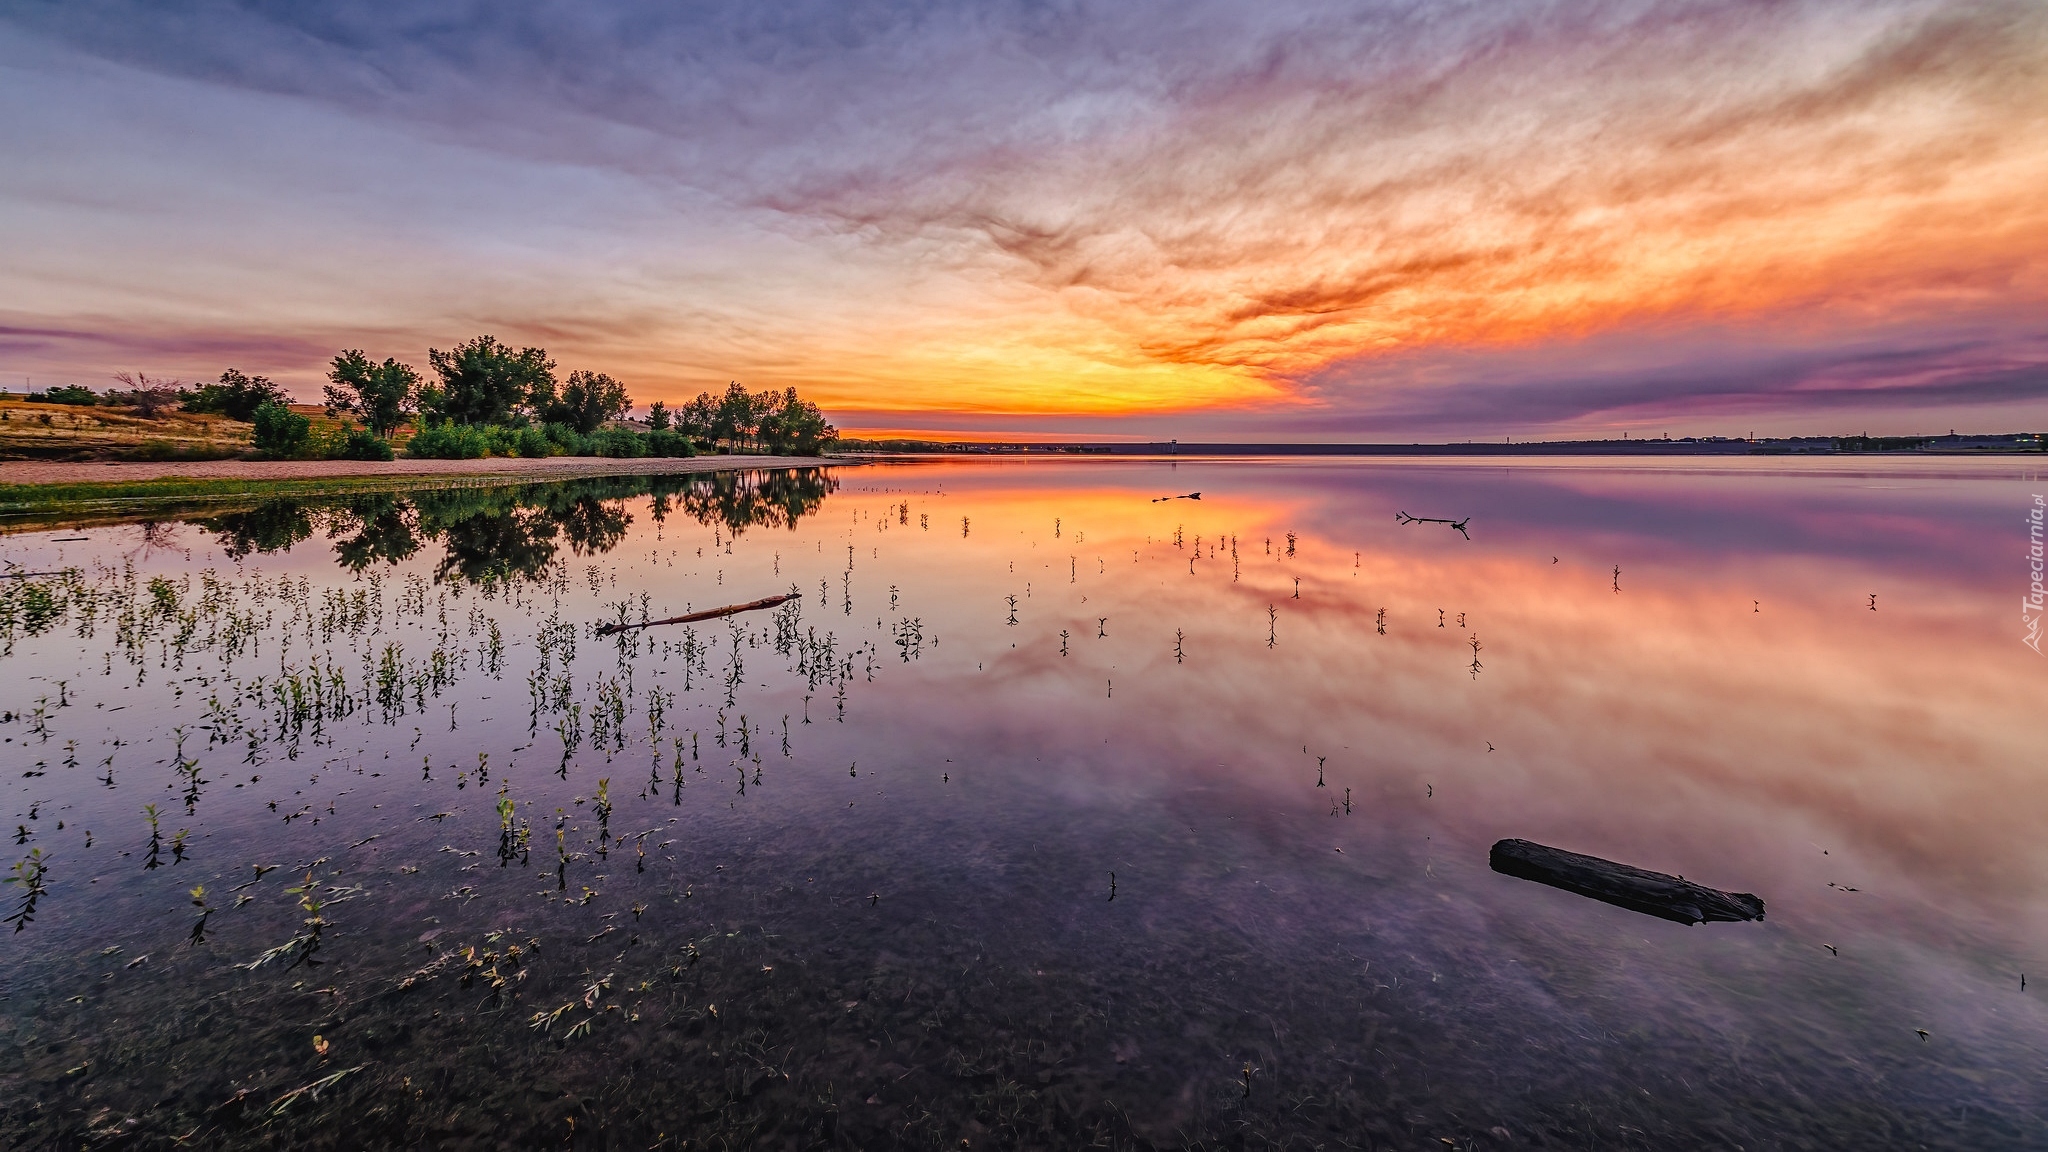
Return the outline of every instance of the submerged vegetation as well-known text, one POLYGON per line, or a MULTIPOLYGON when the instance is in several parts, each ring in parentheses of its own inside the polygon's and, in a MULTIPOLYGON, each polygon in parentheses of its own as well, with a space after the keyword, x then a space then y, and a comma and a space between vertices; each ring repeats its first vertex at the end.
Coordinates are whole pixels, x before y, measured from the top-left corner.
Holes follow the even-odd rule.
MULTIPOLYGON (((736 886, 742 865, 692 833, 704 815, 759 804, 799 767, 828 761, 859 687, 938 652, 938 628, 891 582, 869 633, 855 611, 854 573, 872 554, 858 545, 802 547, 826 567, 787 577, 760 614, 640 628, 689 605, 616 590, 622 552, 637 537, 664 573, 687 553, 696 596, 721 588, 738 541, 765 528, 782 535, 813 521, 837 485, 824 470, 804 468, 263 499, 152 523, 142 537, 167 551, 212 545, 226 563, 153 564, 147 550, 0 582, 0 656, 55 642, 83 652, 93 699, 61 675, 13 725, 18 737, 53 749, 101 709, 168 703, 153 754, 105 739, 103 790, 128 831, 105 874, 144 923, 175 915, 171 940, 126 931, 87 954, 84 969, 115 984, 80 1012, 125 1011, 150 989, 196 1008, 186 1026, 130 1012, 105 1044, 78 1036, 33 1059, 69 1061, 26 1102, 0 1110, 0 1132, 46 1126, 93 1141, 134 1118, 145 1141, 197 1133, 214 1145, 325 1141, 346 1112, 352 1137, 367 1144, 436 1142, 452 1131, 521 1142, 604 1143, 613 1129, 658 1143, 677 1130, 726 1143, 1150 1143, 1151 1137, 1094 1088, 1077 1097, 1064 1080, 1078 1040, 1098 1052, 1165 1048, 1153 1027, 1175 1019, 1152 984, 1125 993, 1146 1020, 1061 1019, 1073 982, 978 965, 988 943, 891 917, 916 905, 908 861, 894 858, 826 905, 802 902, 835 870, 822 842, 801 886, 736 886), (649 1129, 613 1091, 563 1106, 525 1099, 492 1068, 555 1069, 571 1083, 644 1049, 665 1069, 649 1129), (846 944, 863 953, 903 947, 985 976, 989 993, 934 1002, 915 973, 893 968, 817 979, 846 944), (177 1073, 182 1098, 152 1104, 129 1095, 145 1061, 204 1049, 230 1060, 177 1073), (829 954, 790 943, 822 916, 839 917, 829 954), (817 1033, 820 1016, 855 1029, 797 1055, 787 1039, 817 1033), (335 564, 325 580, 287 558, 320 543, 335 564), (663 532, 693 525, 687 550, 663 532)), ((1202 1130, 1287 1128, 1280 1102, 1247 1097, 1203 1089, 1191 1120, 1202 1130)), ((50 895, 51 848, 39 842, 18 867, 17 929, 77 894, 50 895)), ((875 768, 835 761, 850 809, 880 792, 875 768)), ((930 516, 899 501, 874 529, 931 534, 930 516)), ((1218 955, 1184 946, 1179 984, 1218 955)), ((1011 626, 1029 609, 1030 586, 1008 600, 1011 626)), ((1148 872, 1135 849, 1117 863, 1126 878, 1148 872)), ((776 550, 761 568, 779 578, 793 557, 776 550)), ((34 1009, 52 1023, 72 1010, 55 1001, 34 1009)), ((83 765, 66 742, 66 774, 83 765)))
MULTIPOLYGON (((391 762, 437 728, 466 729, 461 713, 503 694, 492 686, 524 674, 532 693, 528 729, 561 732, 560 779, 586 793, 553 809, 546 865, 531 859, 536 808, 556 800, 525 785, 485 747, 450 765, 434 743, 422 757, 419 789, 456 798, 415 822, 456 829, 470 794, 487 798, 496 866, 508 876, 545 869, 548 901, 608 918, 605 869, 622 849, 639 877, 673 856, 644 813, 623 828, 631 791, 604 768, 643 735, 655 765, 634 802, 680 809, 684 787, 706 770, 696 733, 674 727, 691 702, 724 715, 747 676, 767 672, 756 649, 778 653, 799 685, 844 695, 872 654, 822 625, 804 625, 802 601, 792 598, 772 620, 669 640, 644 634, 591 644, 597 619, 577 604, 608 589, 607 570, 588 562, 619 548, 637 517, 702 524, 724 550, 751 528, 793 529, 817 512, 836 484, 824 470, 807 468, 268 500, 184 522, 217 547, 229 565, 165 566, 146 550, 0 579, 0 659, 75 660, 96 683, 89 702, 74 677, 59 677, 30 706, 0 716, 26 747, 62 746, 65 780, 102 792, 137 833, 110 856, 127 876, 175 876, 180 942, 123 956, 120 944, 98 949, 131 984, 158 978, 241 985, 254 1002, 274 1003, 300 974, 319 972, 336 998, 430 996, 478 988, 487 1010, 517 1008, 548 1043, 583 1043, 640 1020, 691 1015, 681 1004, 659 1010, 655 990, 671 994, 710 943, 686 939, 687 960, 653 956, 590 974, 538 967, 544 932, 513 940, 495 931, 413 970, 366 972, 365 961, 386 954, 368 941, 361 901, 390 897, 363 867, 402 835, 345 798, 393 773, 391 762), (369 832, 280 860, 299 881, 278 889, 263 881, 280 863, 238 863, 253 800, 291 848, 349 805, 369 832), (336 580, 255 567, 257 560, 323 538, 338 565, 336 580), (156 769, 114 774, 131 741, 163 741, 156 769), (77 737, 101 727, 105 777, 84 781, 77 737), (111 715, 148 699, 168 727, 136 729, 111 715), (565 981, 575 987, 559 1007, 535 1004, 565 981), (508 647, 523 650, 526 669, 508 668, 508 647), (673 667, 682 683, 648 682, 673 667), (659 772, 672 751, 674 781, 659 772)), ((312 1058, 340 1069, 253 1069, 198 1119, 210 1142, 253 1138, 323 1107, 360 1072, 375 1081, 369 1092, 413 1098, 369 1061, 337 1058, 365 1037, 336 1018, 312 1036, 312 1058)), ((22 819, 5 925, 17 934, 41 928, 53 901, 53 878, 92 850, 91 832, 52 848, 51 813, 38 803, 22 819)), ((762 725, 737 719, 741 795, 767 783, 762 725)), ((0 1131, 10 1143, 40 1123, 21 1096, 0 1110, 0 1131)), ((653 602, 646 595, 608 605, 607 618, 646 620, 653 602)), ((75 1067, 102 1078, 125 1060, 110 1046, 75 1067)), ((103 1120, 81 1116, 58 1126, 92 1140, 103 1120)), ((156 523, 143 536, 175 549, 178 525, 156 523)), ((784 722, 781 758, 799 755, 784 722)), ((472 882, 447 897, 464 903, 478 894, 472 882)), ((479 850, 448 845, 457 863, 479 850)), ((589 943, 621 930, 604 923, 589 943)), ((49 752, 27 778, 46 775, 49 752)))
MULTIPOLYGON (((673 856, 644 811, 626 828, 628 793, 604 767, 643 732, 656 767, 633 802, 680 809, 687 778, 705 772, 696 736, 673 727, 688 701, 725 716, 756 649, 778 653, 798 684, 844 693, 872 654, 803 619, 800 597, 770 620, 671 641, 640 633, 593 645, 595 621, 578 605, 609 587, 604 568, 571 563, 619 548, 641 499, 655 520, 683 516, 709 527, 722 547, 753 526, 794 527, 818 510, 834 483, 817 469, 668 478, 613 478, 569 484, 271 502, 191 523, 217 543, 233 567, 161 570, 130 556, 0 581, 0 658, 49 641, 97 652, 92 708, 67 677, 6 725, 41 747, 145 698, 192 712, 163 732, 165 796, 122 805, 144 832, 114 867, 127 876, 175 875, 180 942, 123 959, 124 986, 157 978, 241 988, 230 995, 260 1004, 294 996, 298 975, 325 981, 336 1014, 311 1037, 312 1069, 240 1067, 243 1078, 195 1115, 209 1142, 271 1139, 342 1091, 417 1102, 400 1075, 340 1055, 391 1045, 344 1023, 365 1000, 405 1013, 420 996, 482 1028, 490 1011, 515 1010, 547 1044, 588 1043, 642 1021, 718 1019, 715 1005, 690 1005, 685 986, 711 941, 685 938, 679 955, 633 953, 604 897, 608 867, 629 844, 634 876, 673 856), (543 947, 578 954, 558 930, 513 939, 493 930, 410 971, 390 969, 360 902, 392 898, 372 860, 412 824, 448 825, 455 862, 482 854, 464 843, 464 800, 495 783, 489 846, 506 878, 544 870, 543 901, 602 918, 584 943, 624 943, 630 953, 593 974, 538 965, 543 947), (515 619, 531 622, 529 734, 552 726, 562 735, 561 780, 588 792, 535 817, 548 794, 529 792, 483 748, 450 766, 434 744, 422 757, 419 790, 454 798, 431 814, 385 824, 345 797, 392 774, 392 763, 434 727, 461 728, 456 708, 491 700, 508 675, 505 632, 515 619), (286 846, 307 843, 281 890, 263 882, 280 865, 215 863, 256 841, 244 811, 258 798, 286 846), (341 568, 337 582, 259 569, 250 562, 324 534, 341 568), (318 828, 344 804, 374 829, 326 847, 318 828), (406 564, 437 539, 445 550, 430 576, 406 564), (531 859, 535 821, 554 833, 545 865, 531 859), (674 752, 673 787, 659 778, 664 750, 674 752), (308 795, 323 777, 343 782, 337 793, 308 795), (649 683, 676 665, 681 685, 649 683), (361 1072, 370 1095, 341 1083, 361 1072), (299 780, 299 788, 263 787, 276 777, 299 780), (711 675, 722 651, 730 675, 711 675)), ((37 844, 10 871, 12 932, 28 931, 51 905, 52 850, 37 844)), ((741 796, 767 783, 761 725, 739 716, 736 734, 741 796)), ((103 1085, 137 1048, 131 1036, 75 1065, 103 1085)), ((26 1097, 0 1108, 0 1132, 11 1142, 39 1123, 26 1097)), ((139 785, 111 772, 128 739, 108 738, 106 793, 139 785)), ((613 603, 609 616, 647 619, 650 597, 613 603)), ((80 1116, 56 1125, 92 1140, 103 1120, 80 1116)), ((374 1144, 410 1128, 385 1116, 371 1122, 374 1144)), ((50 831, 39 805, 23 821, 21 840, 50 831)), ((473 877, 442 898, 462 904, 480 895, 473 877)), ((265 1013, 238 1026, 268 1034, 276 1020, 265 1013)), ((178 1103, 137 1132, 151 1141, 178 1103)), ((79 768, 75 739, 64 742, 67 770, 79 768)), ((780 755, 797 757, 785 720, 780 755)), ((631 907, 635 943, 645 897, 631 907)))

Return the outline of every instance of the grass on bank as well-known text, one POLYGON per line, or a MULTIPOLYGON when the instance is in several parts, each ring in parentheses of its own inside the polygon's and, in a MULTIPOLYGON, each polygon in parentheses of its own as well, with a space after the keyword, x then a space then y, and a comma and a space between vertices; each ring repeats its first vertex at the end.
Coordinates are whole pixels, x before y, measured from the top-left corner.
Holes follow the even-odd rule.
POLYGON ((116 408, 29 401, 11 397, 0 397, 0 458, 59 460, 119 459, 144 461, 229 459, 251 452, 253 432, 251 425, 215 414, 165 411, 150 419, 116 408))
POLYGON ((169 404, 148 417, 131 407, 35 401, 0 394, 0 458, 79 462, 110 461, 156 462, 250 459, 389 459, 411 433, 409 427, 386 443, 351 424, 328 415, 319 406, 293 405, 280 412, 293 426, 297 438, 288 452, 265 452, 257 425, 214 412, 192 412, 169 404))
POLYGON ((698 454, 690 436, 666 429, 638 431, 625 427, 605 427, 586 433, 558 424, 520 426, 437 424, 419 420, 399 426, 387 440, 313 405, 264 406, 252 424, 222 415, 168 407, 147 418, 120 407, 32 401, 0 395, 0 459, 152 462, 239 459, 304 460, 388 460, 398 456, 421 459, 538 458, 557 456, 624 458, 686 458, 698 454))

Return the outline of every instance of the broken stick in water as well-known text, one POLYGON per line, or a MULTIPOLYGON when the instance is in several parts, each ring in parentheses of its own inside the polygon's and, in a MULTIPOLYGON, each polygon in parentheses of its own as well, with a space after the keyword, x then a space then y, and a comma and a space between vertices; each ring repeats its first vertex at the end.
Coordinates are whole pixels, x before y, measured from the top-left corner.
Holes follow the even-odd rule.
POLYGON ((745 603, 690 613, 673 617, 636 623, 600 625, 596 630, 596 634, 602 636, 638 628, 694 622, 774 607, 796 598, 795 593, 773 596, 745 603))
POLYGON ((1722 892, 1673 876, 1517 839, 1502 839, 1491 848, 1490 863, 1493 871, 1546 884, 1632 910, 1685 924, 1763 920, 1765 903, 1754 894, 1722 892))
POLYGON ((1444 524, 1458 531, 1468 540, 1470 539, 1467 527, 1471 518, 1469 514, 1464 520, 1454 520, 1443 518, 1413 516, 1403 511, 1397 513, 1397 523, 1403 524, 1418 523, 1435 523, 1444 524))

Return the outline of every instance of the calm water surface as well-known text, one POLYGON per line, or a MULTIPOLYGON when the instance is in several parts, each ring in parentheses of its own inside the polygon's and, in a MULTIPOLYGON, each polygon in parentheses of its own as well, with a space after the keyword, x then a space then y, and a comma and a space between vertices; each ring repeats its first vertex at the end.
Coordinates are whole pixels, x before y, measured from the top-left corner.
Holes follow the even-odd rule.
POLYGON ((2028 510, 2048 482, 2012 461, 945 462, 263 503, 6 536, 0 610, 0 765, 14 874, 0 937, 0 1142, 12 1147, 213 1146, 1663 1148, 2048 1147, 2048 789, 2042 786, 2048 662, 2022 642, 2028 510), (1488 845, 1513 835, 1761 895, 1764 922, 1684 927, 1490 872, 1488 845), (795 592, 780 609, 602 637, 594 628, 795 592), (1469 535, 1395 514, 1469 520, 1469 535))

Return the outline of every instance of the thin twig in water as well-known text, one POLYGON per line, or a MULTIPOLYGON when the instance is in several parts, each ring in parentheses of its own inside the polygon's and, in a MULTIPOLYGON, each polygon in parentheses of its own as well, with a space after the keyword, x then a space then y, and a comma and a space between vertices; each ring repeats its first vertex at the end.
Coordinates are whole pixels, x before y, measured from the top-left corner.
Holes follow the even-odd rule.
POLYGON ((287 1092, 272 1103, 268 1113, 274 1117, 282 1114, 301 1098, 316 1099, 321 1091, 337 1083, 344 1078, 363 1070, 369 1064, 363 1064, 342 1070, 287 1092))

